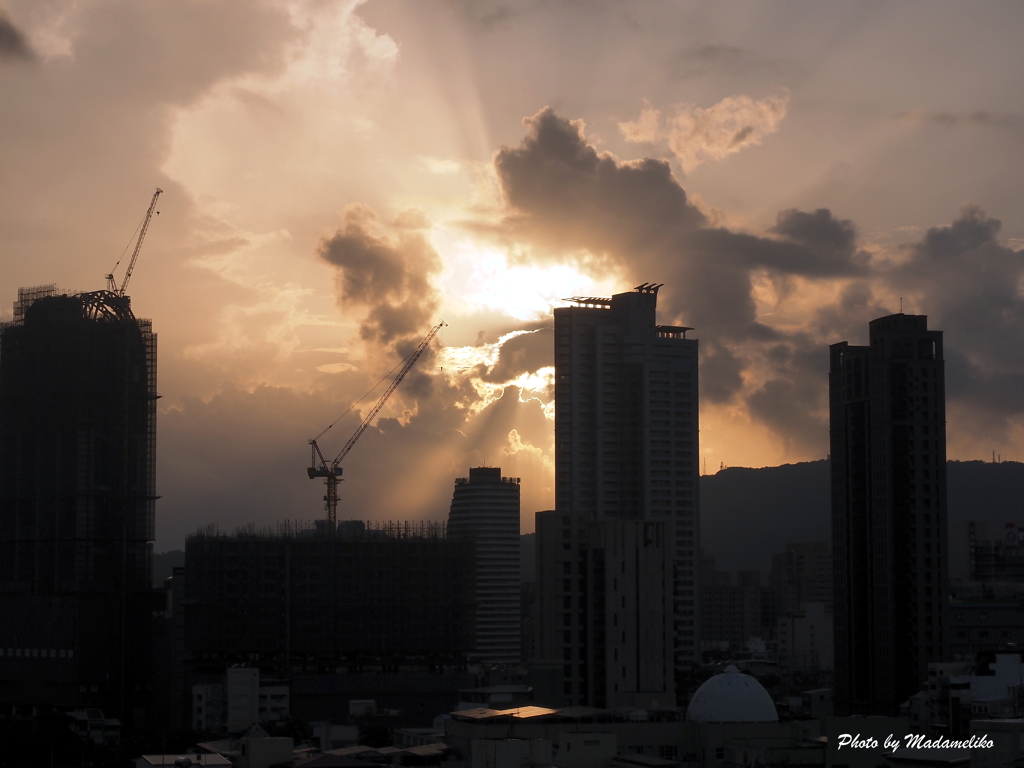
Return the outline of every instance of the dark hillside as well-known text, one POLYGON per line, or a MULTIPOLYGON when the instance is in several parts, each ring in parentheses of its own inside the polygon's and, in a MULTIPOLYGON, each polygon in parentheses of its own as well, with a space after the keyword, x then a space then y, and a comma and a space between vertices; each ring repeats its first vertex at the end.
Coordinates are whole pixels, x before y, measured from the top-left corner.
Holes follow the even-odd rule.
MULTIPOLYGON (((720 570, 758 569, 767 575, 772 552, 781 551, 787 543, 830 539, 829 461, 819 461, 759 469, 731 468, 701 478, 702 546, 715 557, 720 570)), ((1024 464, 1013 462, 994 463, 953 461, 947 464, 949 516, 950 574, 954 577, 967 577, 966 526, 968 520, 975 519, 999 525, 1008 522, 1024 524, 1024 464)))

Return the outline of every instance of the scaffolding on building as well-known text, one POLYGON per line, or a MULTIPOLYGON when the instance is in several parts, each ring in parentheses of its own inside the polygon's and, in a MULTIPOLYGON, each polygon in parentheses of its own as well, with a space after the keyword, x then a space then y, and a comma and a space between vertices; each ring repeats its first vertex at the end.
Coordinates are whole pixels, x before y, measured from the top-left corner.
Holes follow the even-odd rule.
POLYGON ((12 321, 0 325, 0 580, 12 588, 9 612, 21 612, 12 626, 46 625, 59 619, 70 628, 80 664, 68 678, 70 701, 124 715, 131 712, 148 682, 148 657, 136 640, 147 635, 151 616, 152 542, 155 538, 156 340, 151 321, 134 317, 129 298, 109 291, 77 292, 59 290, 52 284, 19 289, 12 321))
POLYGON ((199 527, 191 536, 203 538, 225 537, 263 539, 271 538, 294 539, 306 539, 321 536, 328 536, 343 539, 389 539, 402 540, 413 539, 442 540, 448 537, 447 521, 413 520, 362 521, 358 520, 339 521, 334 532, 330 533, 322 520, 293 520, 280 520, 273 526, 258 526, 254 523, 235 527, 231 532, 223 531, 214 523, 199 527))

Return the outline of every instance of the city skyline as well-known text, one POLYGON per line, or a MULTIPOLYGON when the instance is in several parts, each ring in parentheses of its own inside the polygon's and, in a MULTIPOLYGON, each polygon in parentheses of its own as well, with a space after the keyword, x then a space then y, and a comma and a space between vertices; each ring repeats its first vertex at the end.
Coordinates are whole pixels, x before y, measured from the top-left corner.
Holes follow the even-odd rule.
POLYGON ((0 277, 0 321, 9 320, 18 287, 52 283, 71 290, 99 289, 158 186, 165 191, 132 280, 133 309, 161 329, 157 550, 175 548, 196 526, 319 517, 321 494, 305 479, 306 442, 381 378, 438 317, 450 322, 432 359, 424 358, 346 463, 340 518, 443 518, 451 479, 469 466, 492 465, 521 478, 524 531, 554 501, 551 309, 570 296, 606 296, 644 281, 664 282, 661 322, 694 327, 702 342, 701 442, 708 469, 820 459, 827 453, 827 345, 844 338, 862 344, 867 320, 904 308, 947 330, 949 454, 952 459, 1019 458, 1021 364, 1003 353, 1024 331, 1024 215, 1018 211, 1021 115, 1013 111, 1016 5, 992 3, 979 12, 914 4, 893 8, 864 4, 826 11, 806 4, 715 7, 599 5, 587 14, 571 4, 308 2, 119 5, 9 0, 0 5, 0 87, 11 116, 0 123, 0 277))

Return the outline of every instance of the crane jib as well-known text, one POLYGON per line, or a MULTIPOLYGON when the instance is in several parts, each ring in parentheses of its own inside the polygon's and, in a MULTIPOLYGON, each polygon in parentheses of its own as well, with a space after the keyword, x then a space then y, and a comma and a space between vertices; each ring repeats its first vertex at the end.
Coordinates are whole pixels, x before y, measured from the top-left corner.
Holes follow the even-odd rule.
POLYGON ((327 515, 328 530, 333 531, 336 524, 337 485, 343 470, 339 465, 358 440, 423 353, 439 330, 448 325, 443 320, 434 326, 405 362, 402 368, 371 410, 363 420, 332 463, 328 466, 314 438, 309 441, 312 451, 312 466, 306 469, 309 479, 320 477, 326 478, 327 494, 324 498, 327 515))

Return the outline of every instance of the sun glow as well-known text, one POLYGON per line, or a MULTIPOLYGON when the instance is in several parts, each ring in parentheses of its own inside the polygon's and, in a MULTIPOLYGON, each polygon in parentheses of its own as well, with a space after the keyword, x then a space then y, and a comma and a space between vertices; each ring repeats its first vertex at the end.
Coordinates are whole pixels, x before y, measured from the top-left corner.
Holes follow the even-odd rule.
POLYGON ((534 320, 550 314, 553 307, 561 306, 564 298, 575 295, 608 295, 622 286, 613 274, 598 280, 570 265, 540 265, 516 263, 501 248, 467 239, 454 241, 443 249, 451 267, 441 281, 448 303, 454 304, 458 313, 497 312, 518 320, 534 320))

